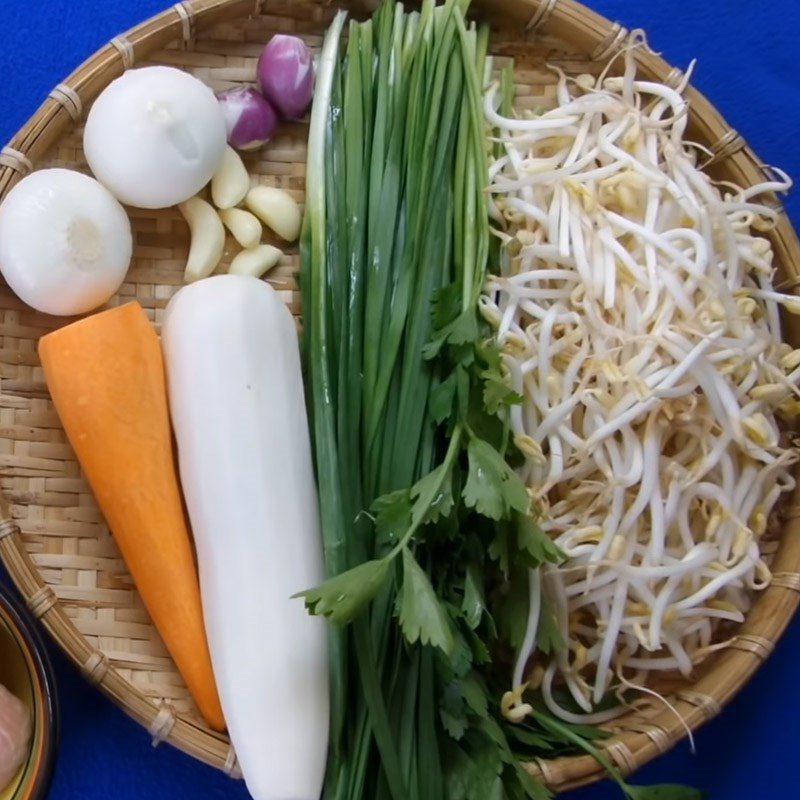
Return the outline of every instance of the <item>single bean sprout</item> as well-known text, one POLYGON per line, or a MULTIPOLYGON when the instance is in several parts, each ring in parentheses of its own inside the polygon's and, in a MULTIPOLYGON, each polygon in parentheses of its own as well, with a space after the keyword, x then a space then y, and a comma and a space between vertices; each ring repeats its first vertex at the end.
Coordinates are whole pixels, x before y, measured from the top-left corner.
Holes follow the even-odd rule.
POLYGON ((570 79, 557 69, 556 108, 506 119, 499 112, 497 85, 485 97, 485 117, 501 152, 490 167, 490 206, 503 247, 503 262, 486 285, 479 309, 496 332, 511 385, 525 398, 510 414, 514 440, 527 459, 521 473, 544 511, 542 526, 567 556, 565 563, 531 572, 529 622, 505 704, 510 719, 525 717, 524 689, 540 687, 546 707, 567 722, 606 722, 625 707, 597 710, 610 691, 655 693, 645 685, 657 671, 689 674, 705 657, 728 644, 723 626, 743 621, 755 592, 769 584, 769 570, 762 541, 773 505, 796 484, 791 471, 798 458, 776 421, 800 414, 800 353, 781 341, 779 308, 800 314, 800 299, 773 288, 772 244, 758 233, 774 226, 778 214, 758 198, 790 188, 790 179, 775 169, 764 183, 744 189, 712 179, 697 165, 708 149, 683 139, 687 123, 686 78, 677 89, 635 77, 635 36, 626 51, 624 76, 570 79), (566 647, 546 659, 535 651, 544 608, 552 614, 566 647), (555 686, 564 687, 578 709, 566 708, 555 686))

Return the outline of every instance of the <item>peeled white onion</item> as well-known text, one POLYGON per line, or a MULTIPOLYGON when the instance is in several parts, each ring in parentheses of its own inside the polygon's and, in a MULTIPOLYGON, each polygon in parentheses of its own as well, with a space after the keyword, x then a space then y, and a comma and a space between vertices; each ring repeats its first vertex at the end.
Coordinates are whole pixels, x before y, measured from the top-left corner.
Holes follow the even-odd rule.
POLYGON ((69 170, 56 168, 41 170, 28 175, 13 188, 0 206, 0 270, 9 286, 25 303, 42 312, 57 315, 72 315, 88 312, 104 304, 117 292, 125 277, 132 256, 132 237, 129 219, 123 208, 110 192, 91 177, 69 170))
POLYGON ((128 71, 111 83, 95 101, 88 116, 84 134, 84 149, 88 163, 96 177, 122 202, 137 207, 155 209, 176 205, 195 195, 208 183, 220 162, 226 146, 226 126, 223 113, 213 92, 201 81, 186 73, 171 67, 154 66, 128 71))

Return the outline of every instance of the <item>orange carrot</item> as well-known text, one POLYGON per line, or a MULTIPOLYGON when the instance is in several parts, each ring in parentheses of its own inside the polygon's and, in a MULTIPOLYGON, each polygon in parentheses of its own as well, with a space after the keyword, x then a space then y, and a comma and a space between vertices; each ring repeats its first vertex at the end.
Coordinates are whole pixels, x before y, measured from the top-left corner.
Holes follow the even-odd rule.
POLYGON ((224 721, 214 679, 204 628, 196 567, 182 504, 173 452, 162 355, 158 338, 139 303, 133 302, 89 317, 44 336, 39 343, 39 353, 50 394, 69 439, 136 584, 141 597, 207 723, 216 730, 224 730, 224 721))

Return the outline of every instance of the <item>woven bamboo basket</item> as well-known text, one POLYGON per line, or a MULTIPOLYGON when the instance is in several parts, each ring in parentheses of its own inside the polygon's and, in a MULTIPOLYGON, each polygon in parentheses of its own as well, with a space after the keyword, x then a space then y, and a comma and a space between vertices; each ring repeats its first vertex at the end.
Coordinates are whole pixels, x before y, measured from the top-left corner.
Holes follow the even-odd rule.
MULTIPOLYGON (((0 556, 31 609, 86 677, 149 731, 155 741, 167 741, 211 765, 238 776, 236 758, 227 738, 205 727, 139 599, 124 564, 96 506, 50 402, 36 354, 37 338, 65 321, 33 312, 0 284, 0 556)), ((131 67, 152 63, 172 64, 190 71, 217 90, 252 80, 257 57, 264 42, 275 32, 293 32, 317 48, 338 4, 362 14, 371 3, 307 0, 197 0, 183 2, 111 41, 52 91, 41 107, 0 154, 0 199, 30 169, 56 165, 87 169, 81 148, 82 121, 91 102, 109 82, 131 67)), ((626 42, 628 31, 571 0, 483 0, 474 9, 493 23, 491 50, 499 59, 514 58, 519 101, 532 104, 552 94, 553 75, 544 64, 556 63, 569 73, 596 72, 626 42)), ((719 713, 772 650, 800 601, 800 495, 794 496, 772 522, 773 583, 758 600, 730 647, 701 665, 692 681, 669 686, 669 699, 693 729, 719 713)), ((177 211, 131 211, 135 245, 133 266, 114 303, 137 299, 157 325, 168 300, 181 284, 189 234, 177 211)), ((675 745, 685 733, 676 717, 657 705, 642 705, 614 722, 604 748, 625 774, 675 745)), ((765 167, 703 96, 689 87, 692 138, 708 145, 713 155, 708 169, 743 186, 762 181, 765 167)), ((283 124, 276 139, 246 160, 256 181, 282 186, 303 201, 307 125, 283 124)), ((556 790, 587 784, 603 774, 593 758, 579 756, 539 762, 530 768, 556 790)), ((785 214, 771 236, 783 283, 792 286, 800 271, 800 245, 785 214)), ((269 277, 295 315, 300 315, 297 251, 291 250, 269 277)), ((645 48, 637 54, 642 73, 674 85, 682 74, 645 48)), ((800 342, 800 329, 788 330, 796 347, 800 342)), ((226 259, 236 251, 231 243, 226 259)))

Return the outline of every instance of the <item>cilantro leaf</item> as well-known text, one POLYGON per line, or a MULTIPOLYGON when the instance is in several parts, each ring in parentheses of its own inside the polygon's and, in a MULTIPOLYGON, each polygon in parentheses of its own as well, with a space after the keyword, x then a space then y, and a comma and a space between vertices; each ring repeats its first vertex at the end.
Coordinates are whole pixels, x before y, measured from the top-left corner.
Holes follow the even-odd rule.
POLYGON ((478 321, 476 312, 474 308, 468 308, 447 326, 443 331, 447 333, 447 342, 454 345, 472 343, 478 338, 478 321))
POLYGON ((437 357, 446 343, 446 334, 440 334, 436 336, 423 346, 422 350, 423 358, 426 360, 432 360, 437 357))
POLYGON ((464 595, 462 609, 467 624, 474 630, 480 623, 484 613, 487 609, 483 594, 483 577, 479 572, 479 567, 474 563, 470 563, 467 568, 464 583, 464 595))
POLYGON ((442 463, 416 483, 412 488, 410 493, 414 503, 411 513, 412 522, 419 524, 437 522, 440 518, 449 516, 454 506, 454 500, 452 488, 452 467, 446 463, 442 463))
POLYGON ((505 792, 502 774, 498 774, 494 778, 490 786, 485 789, 482 787, 478 787, 473 784, 471 788, 470 800, 505 800, 505 792))
POLYGON ((471 651, 473 663, 480 665, 491 663, 491 655, 488 647, 481 637, 471 628, 467 628, 465 637, 469 644, 471 651))
POLYGON ((543 603, 541 608, 536 643, 538 649, 546 655, 560 652, 564 650, 566 645, 548 604, 543 603))
POLYGON ((448 377, 434 388, 431 392, 429 400, 429 409, 432 417, 437 424, 440 424, 451 416, 456 392, 456 380, 457 376, 454 370, 448 377))
POLYGON ((480 359, 488 370, 499 372, 502 368, 502 351, 499 344, 495 338, 489 338, 479 343, 476 348, 480 359))
POLYGON ((456 627, 454 635, 454 644, 452 649, 449 654, 448 672, 455 678, 463 679, 468 676, 472 667, 473 657, 472 651, 467 641, 456 627))
POLYGON ((481 359, 486 366, 480 374, 484 383, 483 394, 484 409, 491 415, 497 415, 503 406, 515 405, 523 403, 523 397, 510 386, 508 374, 504 369, 500 348, 494 340, 479 344, 478 351, 481 359))
POLYGON ((471 765, 471 759, 460 746, 451 742, 444 745, 443 750, 445 757, 445 769, 446 797, 450 800, 466 800, 468 790, 471 765))
POLYGON ((454 641, 450 620, 440 600, 436 595, 427 575, 422 569, 408 548, 403 548, 403 581, 399 596, 399 619, 401 628, 408 642, 413 645, 418 640, 421 644, 439 648, 449 654, 453 649, 454 641))
POLYGON ((473 714, 480 718, 484 718, 488 716, 489 710, 486 689, 475 675, 472 674, 464 678, 461 684, 461 692, 465 702, 473 714))
POLYGON ((375 528, 376 534, 383 543, 394 546, 411 525, 411 498, 409 490, 403 489, 380 496, 372 503, 371 510, 375 516, 375 528))
POLYGON ((432 318, 434 330, 440 331, 455 319, 461 313, 462 303, 462 292, 459 284, 454 282, 438 289, 434 292, 432 304, 432 318))
POLYGON ((506 737, 500 725, 494 717, 487 715, 480 719, 480 730, 493 742, 501 760, 505 763, 510 764, 514 762, 514 757, 509 745, 506 737))
POLYGON ((478 513, 495 520, 499 520, 509 515, 513 509, 523 514, 527 513, 529 505, 528 493, 521 479, 508 465, 498 451, 482 439, 471 437, 468 446, 469 474, 463 493, 466 506, 475 508, 478 513))
POLYGON ((628 785, 623 789, 630 800, 702 800, 704 793, 694 788, 677 784, 660 784, 662 785, 640 786, 634 786, 628 785))
POLYGON ((466 772, 467 800, 503 800, 501 773, 503 769, 503 760, 494 742, 486 736, 472 736, 469 745, 470 767, 466 772))
POLYGON ((527 554, 531 560, 530 566, 538 566, 544 563, 560 563, 566 558, 558 546, 546 535, 533 517, 528 514, 520 514, 517 519, 517 543, 519 550, 527 554))
POLYGON ((438 356, 442 349, 447 344, 458 345, 472 343, 478 336, 479 331, 476 312, 472 307, 461 313, 451 321, 437 331, 433 339, 424 346, 422 352, 425 359, 430 360, 438 356))
POLYGON ((510 569, 510 537, 509 524, 505 521, 499 521, 495 528, 494 537, 488 548, 488 554, 493 561, 497 562, 504 577, 508 577, 510 569))
POLYGON ((460 684, 454 681, 446 685, 442 693, 439 711, 443 726, 450 737, 456 741, 462 739, 469 726, 469 721, 467 717, 467 711, 462 694, 460 684))
POLYGON ((342 625, 351 622, 376 595, 384 584, 391 564, 391 560, 382 559, 368 561, 329 579, 317 587, 297 594, 292 597, 304 597, 306 607, 312 615, 324 616, 334 623, 342 625))
POLYGON ((511 452, 507 447, 506 425, 498 415, 491 415, 487 413, 484 405, 483 394, 480 386, 475 386, 471 388, 467 406, 465 410, 467 422, 466 423, 473 437, 484 440, 502 456, 504 461, 513 467, 509 459, 511 452))
POLYGON ((500 454, 486 441, 471 436, 467 450, 469 461, 469 472, 464 490, 464 502, 483 516, 498 520, 509 515, 513 509, 523 514, 527 513, 530 502, 525 485, 517 474, 508 465, 500 454))
POLYGON ((491 373, 484 373, 484 378, 483 401, 486 408, 491 414, 497 414, 503 406, 518 405, 523 402, 523 397, 509 386, 506 380, 491 373))
POLYGON ((529 596, 527 570, 523 569, 516 569, 511 572, 505 593, 495 612, 499 628, 502 635, 516 652, 518 651, 523 643, 529 610, 529 596))
POLYGON ((448 349, 448 355, 449 359, 453 364, 464 368, 468 368, 475 364, 476 358, 476 349, 474 343, 467 343, 459 345, 450 345, 448 349))

